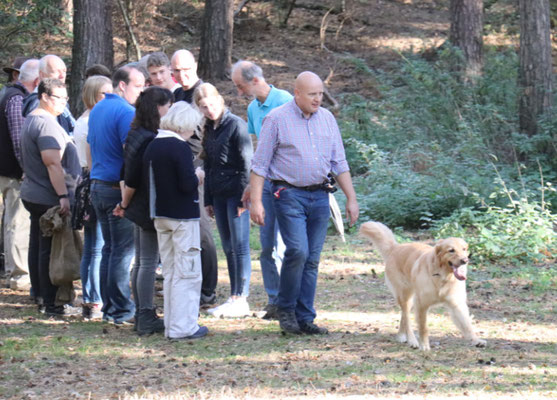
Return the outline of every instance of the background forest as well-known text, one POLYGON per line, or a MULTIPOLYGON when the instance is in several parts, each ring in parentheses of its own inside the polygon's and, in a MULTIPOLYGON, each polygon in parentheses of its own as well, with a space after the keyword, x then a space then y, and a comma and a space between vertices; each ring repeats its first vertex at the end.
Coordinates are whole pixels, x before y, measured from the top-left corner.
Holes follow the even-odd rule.
MULTIPOLYGON (((448 41, 456 24, 454 4, 467 2, 442 0, 400 0, 258 1, 220 2, 234 9, 232 62, 243 57, 261 63, 270 83, 291 90, 295 75, 306 68, 322 75, 332 99, 327 105, 337 113, 350 163, 354 173, 363 220, 374 219, 403 229, 431 229, 435 236, 458 235, 469 238, 477 256, 483 259, 506 258, 525 261, 552 259, 555 251, 555 216, 557 197, 553 184, 557 175, 556 118, 549 107, 533 116, 538 120, 534 131, 525 130, 520 120, 521 89, 519 76, 520 58, 520 2, 509 0, 467 1, 482 5, 483 45, 480 49, 483 67, 477 78, 467 80, 469 54, 448 41)), ((162 50, 170 54, 179 47, 199 52, 204 13, 211 2, 168 0, 118 0, 104 18, 111 18, 113 61, 115 67, 152 51, 162 50), (126 10, 127 26, 121 9, 126 10)), ((16 0, 1 2, 0 11, 0 55, 6 66, 17 55, 60 54, 72 70, 72 65, 85 66, 75 49, 72 61, 73 12, 86 7, 88 1, 47 0, 16 0)), ((246 100, 236 97, 232 83, 227 79, 215 81, 235 113, 245 115, 246 100)), ((71 89, 73 110, 80 111, 79 92, 71 89)), ((70 85, 80 88, 79 73, 72 71, 70 85)), ((557 10, 557 2, 551 1, 552 10, 557 10)))

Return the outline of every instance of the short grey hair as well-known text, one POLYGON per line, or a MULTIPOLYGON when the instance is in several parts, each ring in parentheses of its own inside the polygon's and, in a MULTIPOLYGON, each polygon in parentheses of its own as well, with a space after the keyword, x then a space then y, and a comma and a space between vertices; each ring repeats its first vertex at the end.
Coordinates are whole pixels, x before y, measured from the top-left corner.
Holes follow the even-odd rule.
POLYGON ((160 119, 160 129, 169 130, 177 133, 181 133, 195 130, 201 122, 202 116, 200 112, 185 101, 178 101, 172 105, 165 116, 160 119))
POLYGON ((168 58, 165 53, 161 52, 156 52, 151 54, 150 54, 147 59, 146 65, 147 69, 151 67, 156 67, 165 66, 170 67, 170 62, 168 58))
POLYGON ((63 63, 65 64, 63 60, 58 56, 56 55, 49 54, 44 56, 39 60, 39 71, 45 74, 49 72, 48 69, 48 63, 49 59, 54 58, 59 60, 63 63))
POLYGON ((240 60, 234 64, 232 68, 232 72, 237 71, 235 70, 240 69, 242 77, 245 82, 251 82, 255 78, 264 79, 263 72, 261 68, 256 64, 250 61, 240 60))
POLYGON ((23 83, 32 82, 36 80, 39 76, 39 59, 30 59, 25 61, 20 68, 20 74, 18 80, 23 83))

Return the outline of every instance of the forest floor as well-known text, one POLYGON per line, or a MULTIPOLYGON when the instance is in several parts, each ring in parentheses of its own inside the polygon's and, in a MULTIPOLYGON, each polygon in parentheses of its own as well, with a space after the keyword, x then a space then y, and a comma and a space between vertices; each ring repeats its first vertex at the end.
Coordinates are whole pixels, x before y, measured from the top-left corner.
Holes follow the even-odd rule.
MULTIPOLYGON (((470 268, 468 283, 469 303, 476 331, 489 344, 483 349, 473 347, 459 335, 446 310, 438 306, 430 312, 429 321, 432 350, 427 354, 395 341, 400 312, 384 283, 382 262, 366 242, 354 235, 349 235, 345 244, 336 236, 329 236, 323 253, 316 299, 317 323, 331 330, 327 336, 283 336, 276 322, 256 318, 266 303, 258 261, 257 230, 253 229, 252 272, 250 304, 255 315, 242 319, 216 319, 202 312, 199 323, 211 329, 208 337, 195 341, 170 342, 159 335, 138 337, 129 326, 121 328, 102 322, 85 322, 79 319, 50 319, 37 312, 27 293, 0 288, 0 399, 139 399, 170 400, 186 398, 198 399, 377 398, 427 399, 444 398, 491 399, 556 398, 557 392, 557 293, 535 282, 521 278, 519 267, 500 265, 470 268)), ((227 299, 228 281, 224 258, 219 251, 219 300, 227 299)), ((545 264, 536 268, 555 268, 545 264)), ((157 303, 162 306, 162 298, 157 297, 157 303)))

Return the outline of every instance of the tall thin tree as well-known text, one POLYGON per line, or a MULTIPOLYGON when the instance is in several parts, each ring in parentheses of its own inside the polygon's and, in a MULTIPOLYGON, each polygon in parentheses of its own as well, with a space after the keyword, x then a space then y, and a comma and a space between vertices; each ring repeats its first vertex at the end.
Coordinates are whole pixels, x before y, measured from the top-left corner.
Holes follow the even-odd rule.
POLYGON ((482 50, 483 44, 483 0, 450 0, 450 32, 449 39, 451 43, 462 51, 465 59, 465 63, 463 70, 465 79, 469 80, 473 82, 477 77, 481 75, 483 66, 483 54, 482 50))
POLYGON ((530 135, 537 134, 537 121, 540 116, 550 110, 552 106, 552 95, 553 89, 550 26, 550 8, 548 0, 519 0, 520 25, 519 80, 520 93, 519 108, 519 122, 521 131, 530 135))
POLYGON ((84 82, 86 69, 94 64, 102 64, 112 70, 113 64, 113 56, 112 11, 112 0, 74 0, 74 16, 73 20, 74 28, 73 33, 74 35, 70 81, 70 106, 73 114, 78 116, 83 109, 81 98, 81 92, 84 82))
POLYGON ((234 0, 206 0, 201 37, 198 73, 205 79, 227 79, 231 65, 231 57, 233 42, 233 11, 234 0))

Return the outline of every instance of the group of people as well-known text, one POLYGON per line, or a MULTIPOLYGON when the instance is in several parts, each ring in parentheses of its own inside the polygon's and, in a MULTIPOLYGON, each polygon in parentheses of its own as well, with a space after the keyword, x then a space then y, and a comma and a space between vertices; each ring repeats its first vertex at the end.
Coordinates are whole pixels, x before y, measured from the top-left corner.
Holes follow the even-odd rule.
POLYGON ((69 304, 60 304, 49 276, 51 239, 41 232, 40 219, 54 206, 59 215, 68 216, 75 205, 75 191, 78 180, 89 189, 84 220, 84 246, 80 269, 83 303, 80 311, 85 319, 100 318, 115 324, 132 324, 139 335, 162 332, 170 339, 193 339, 205 336, 209 329, 198 324, 200 306, 216 318, 243 317, 251 314, 248 300, 251 272, 249 236, 250 220, 260 225, 261 269, 268 301, 263 318, 278 320, 282 331, 295 334, 325 334, 328 330, 315 324, 314 302, 319 260, 330 215, 328 199, 329 175, 333 175, 347 197, 346 212, 351 225, 358 218, 358 207, 338 126, 332 114, 321 106, 324 85, 317 75, 307 70, 296 77, 294 96, 267 83, 258 64, 241 60, 232 67, 231 76, 239 95, 253 98, 247 110, 247 122, 229 111, 216 87, 197 77, 197 64, 191 51, 177 50, 170 59, 162 52, 152 53, 136 63, 127 64, 111 74, 105 66, 89 67, 81 95, 86 111, 75 121, 67 105, 64 61, 55 55, 16 61, 9 71, 14 74, 0 100, 0 187, 4 201, 4 244, 6 271, 12 288, 25 288, 23 281, 29 279, 31 294, 41 312, 55 316, 75 314, 77 310, 69 304), (214 217, 226 258, 230 282, 230 297, 217 306, 217 256, 209 219, 214 217), (164 320, 158 318, 153 301, 156 269, 161 263, 164 280, 164 320), (252 136, 257 136, 257 149, 253 151, 252 136))

